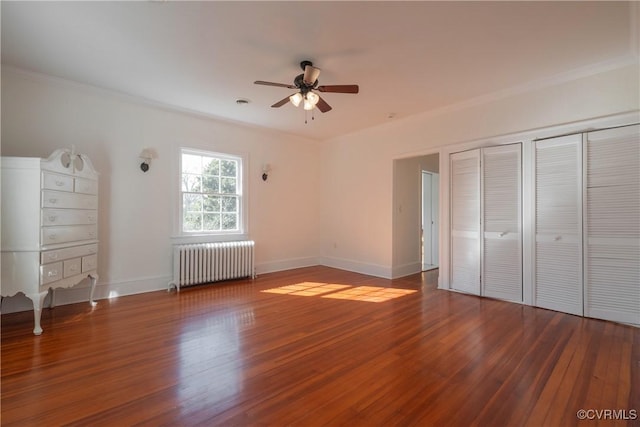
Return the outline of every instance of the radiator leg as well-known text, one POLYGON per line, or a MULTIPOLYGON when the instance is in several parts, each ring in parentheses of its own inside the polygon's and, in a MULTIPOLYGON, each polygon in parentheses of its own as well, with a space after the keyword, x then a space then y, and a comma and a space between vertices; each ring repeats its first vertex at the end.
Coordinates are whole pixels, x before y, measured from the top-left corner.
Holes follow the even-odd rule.
POLYGON ((175 289, 177 293, 178 292, 180 291, 180 288, 175 282, 171 281, 173 282, 169 282, 167 292, 170 292, 175 289))

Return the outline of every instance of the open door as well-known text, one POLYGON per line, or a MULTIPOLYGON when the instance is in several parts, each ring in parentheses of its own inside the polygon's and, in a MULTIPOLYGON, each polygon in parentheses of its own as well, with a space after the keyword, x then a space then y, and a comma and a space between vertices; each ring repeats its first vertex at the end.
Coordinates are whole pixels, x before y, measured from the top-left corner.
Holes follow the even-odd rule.
POLYGON ((425 271, 438 268, 438 231, 439 193, 438 189, 439 183, 439 176, 437 173, 422 171, 422 266, 422 270, 425 271))

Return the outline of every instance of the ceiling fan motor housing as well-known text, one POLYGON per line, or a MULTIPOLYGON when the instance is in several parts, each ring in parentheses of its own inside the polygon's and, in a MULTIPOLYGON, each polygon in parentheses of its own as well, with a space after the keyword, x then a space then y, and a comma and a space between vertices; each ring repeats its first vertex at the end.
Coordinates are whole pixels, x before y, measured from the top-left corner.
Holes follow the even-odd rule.
POLYGON ((318 80, 315 81, 313 85, 307 85, 304 81, 304 74, 299 74, 301 75, 296 76, 294 80, 294 85, 301 90, 303 94, 317 87, 318 83, 318 80))

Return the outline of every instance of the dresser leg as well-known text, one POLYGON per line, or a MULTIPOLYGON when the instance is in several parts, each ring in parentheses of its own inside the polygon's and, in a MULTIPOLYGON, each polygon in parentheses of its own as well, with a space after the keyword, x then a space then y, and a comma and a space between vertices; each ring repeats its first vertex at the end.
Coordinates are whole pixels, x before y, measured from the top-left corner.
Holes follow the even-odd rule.
POLYGON ((31 299, 33 304, 34 310, 34 329, 33 331, 34 335, 40 335, 43 331, 41 327, 41 314, 42 310, 43 302, 48 292, 39 292, 41 293, 36 293, 25 295, 30 299, 31 299))
POLYGON ((91 282, 90 297, 89 299, 91 306, 96 306, 97 304, 94 300, 94 293, 97 280, 98 276, 96 275, 89 275, 88 277, 90 278, 91 282))

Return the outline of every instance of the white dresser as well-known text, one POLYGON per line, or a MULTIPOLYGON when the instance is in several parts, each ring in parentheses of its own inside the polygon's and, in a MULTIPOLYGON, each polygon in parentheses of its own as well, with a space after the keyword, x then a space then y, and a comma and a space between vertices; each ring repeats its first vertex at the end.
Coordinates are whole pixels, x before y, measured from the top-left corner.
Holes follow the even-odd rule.
POLYGON ((0 294, 4 297, 22 293, 32 300, 34 308, 34 334, 38 335, 42 333, 40 318, 43 302, 50 289, 71 287, 86 279, 91 283, 89 301, 94 306, 93 295, 97 278, 98 231, 97 226, 98 188, 98 175, 88 157, 68 149, 61 149, 55 151, 48 159, 15 157, 2 157, 1 164, 1 233, 1 275, 0 294))

